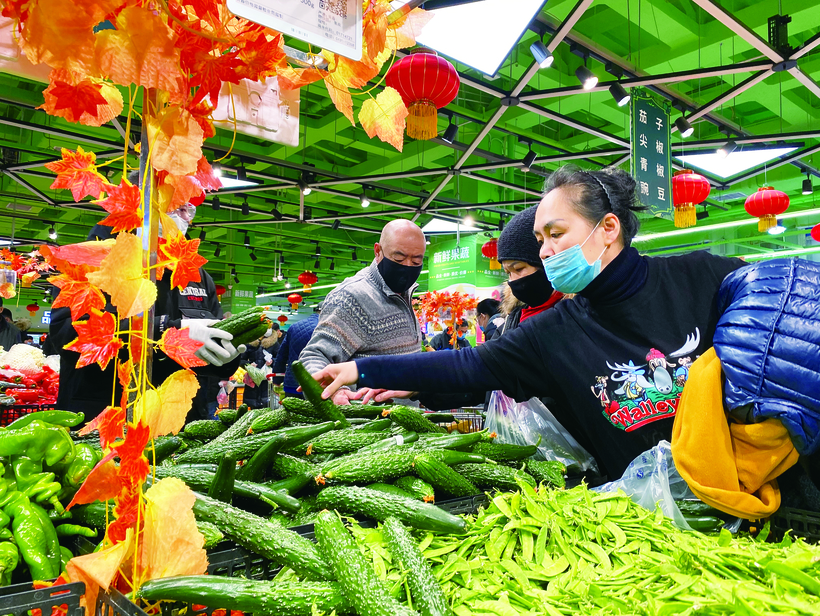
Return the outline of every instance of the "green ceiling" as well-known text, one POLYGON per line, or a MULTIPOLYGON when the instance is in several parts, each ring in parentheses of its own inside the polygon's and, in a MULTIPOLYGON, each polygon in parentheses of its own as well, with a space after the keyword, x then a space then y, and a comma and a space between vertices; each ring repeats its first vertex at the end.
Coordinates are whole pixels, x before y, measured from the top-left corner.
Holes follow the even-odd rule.
MULTIPOLYGON (((791 218, 782 236, 761 235, 754 224, 709 230, 715 224, 749 219, 743 207, 745 197, 767 181, 791 196, 791 212, 820 208, 820 86, 820 10, 815 0, 726 0, 720 3, 703 0, 550 0, 493 79, 456 63, 463 82, 457 99, 439 115, 439 130, 444 132, 451 111, 460 127, 456 143, 449 145, 438 139, 426 142, 407 140, 402 154, 353 126, 333 107, 321 82, 301 90, 301 139, 296 148, 239 135, 225 167, 245 166, 249 178, 261 183, 247 194, 252 214, 243 217, 239 189, 221 197, 221 210, 200 206, 196 224, 210 223, 201 252, 211 261, 206 267, 218 283, 226 283, 234 265, 243 284, 251 282, 269 292, 282 291, 284 282, 273 282, 275 252, 285 255, 284 273, 292 283, 303 269, 314 269, 315 240, 321 242, 319 285, 340 281, 372 258, 372 246, 382 225, 391 218, 416 216, 421 225, 435 215, 457 220, 469 211, 486 230, 496 230, 500 219, 536 202, 546 175, 568 159, 590 168, 618 164, 628 170, 629 111, 617 106, 607 91, 582 92, 573 73, 589 52, 588 65, 604 83, 613 80, 614 67, 621 68, 628 83, 657 75, 656 93, 675 100, 696 129, 685 141, 673 133, 673 148, 716 149, 731 131, 735 139, 765 136, 768 145, 782 138, 807 154, 795 163, 773 163, 740 181, 715 181, 707 217, 695 231, 669 236, 671 221, 645 219, 641 234, 661 234, 637 247, 657 255, 706 247, 725 255, 747 255, 820 246, 807 237, 807 229, 820 221, 820 214, 791 218), (778 64, 791 53, 779 54, 766 44, 768 18, 780 12, 791 17, 788 43, 795 51, 796 66, 778 64), (538 35, 554 50, 555 62, 550 69, 535 71, 529 47, 538 35), (304 170, 314 170, 316 187, 305 199, 305 221, 299 221, 300 195, 295 184, 304 170), (540 162, 530 174, 520 169, 530 141, 540 162), (800 190, 806 171, 814 175, 815 194, 803 197, 800 190), (241 232, 248 231, 259 260, 251 261, 241 232), (365 211, 358 200, 365 185, 373 203, 365 211), (287 221, 276 222, 270 213, 276 203, 287 221), (514 91, 520 98, 507 107, 501 101, 514 91), (217 243, 222 245, 220 258, 213 258, 217 243), (557 30, 561 42, 550 41, 557 30), (341 227, 330 227, 339 216, 341 227)), ((0 144, 4 174, 0 180, 0 235, 38 243, 48 240, 48 223, 56 223, 60 244, 83 240, 91 226, 102 218, 101 209, 91 203, 73 204, 67 191, 50 191, 50 174, 41 166, 18 167, 59 157, 59 148, 81 145, 102 155, 122 148, 122 137, 113 125, 91 130, 35 110, 42 102, 42 84, 5 74, 0 75, 0 144), (30 210, 9 209, 9 202, 30 210)), ((231 147, 232 133, 222 131, 205 145, 209 160, 222 156, 231 147)))

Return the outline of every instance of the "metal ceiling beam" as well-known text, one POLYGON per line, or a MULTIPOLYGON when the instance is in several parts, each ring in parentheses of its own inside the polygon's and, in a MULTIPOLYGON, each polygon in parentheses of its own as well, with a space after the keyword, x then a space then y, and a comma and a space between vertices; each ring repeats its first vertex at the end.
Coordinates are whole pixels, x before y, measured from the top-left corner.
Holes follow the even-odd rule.
POLYGON ((492 178, 480 175, 476 173, 468 173, 464 172, 463 176, 471 177, 482 182, 508 189, 514 190, 528 194, 535 195, 540 197, 541 193, 537 191, 492 178))
MULTIPOLYGON (((692 113, 687 116, 687 120, 691 121, 696 120, 710 113, 725 103, 760 83, 775 73, 771 70, 763 70, 752 75, 715 98, 701 106, 692 113)), ((677 127, 673 126, 671 130, 676 133, 677 127)))
POLYGON ((807 54, 820 44, 820 32, 818 32, 808 40, 790 56, 790 59, 798 59, 802 57, 807 54))
POLYGON ((674 83, 717 76, 721 76, 770 69, 773 64, 768 61, 757 61, 703 69, 696 69, 667 73, 654 76, 637 77, 599 82, 596 87, 586 90, 581 86, 570 86, 530 92, 521 95, 519 100, 526 101, 539 100, 575 94, 598 92, 606 91, 613 84, 617 83, 625 87, 648 86, 674 83))
POLYGON ((775 50, 763 39, 754 32, 739 21, 730 13, 710 0, 709 0, 693 0, 693 2, 713 17, 722 23, 750 45, 775 63, 781 62, 786 59, 779 53, 775 50))
MULTIPOLYGON (((742 145, 772 142, 786 142, 796 140, 820 139, 820 130, 788 133, 780 133, 752 136, 751 135, 734 137, 733 139, 738 145, 742 145)), ((672 151, 679 151, 703 149, 715 146, 719 146, 726 142, 727 139, 711 139, 713 140, 690 141, 675 144, 671 144, 672 151)))
POLYGON ((804 86, 813 93, 816 97, 820 98, 820 86, 807 74, 801 71, 799 67, 795 66, 787 71, 804 86))
POLYGON ((543 108, 528 103, 522 102, 518 106, 523 109, 527 110, 564 125, 618 145, 626 147, 630 146, 629 141, 616 136, 583 123, 571 119, 543 108))

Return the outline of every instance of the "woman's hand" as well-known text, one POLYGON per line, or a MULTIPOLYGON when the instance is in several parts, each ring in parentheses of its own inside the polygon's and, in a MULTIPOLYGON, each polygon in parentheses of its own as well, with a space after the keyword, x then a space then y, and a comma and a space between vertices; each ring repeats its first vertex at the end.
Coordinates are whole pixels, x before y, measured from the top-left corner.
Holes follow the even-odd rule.
POLYGON ((418 392, 379 389, 361 388, 351 395, 349 399, 362 399, 363 404, 368 404, 371 400, 379 403, 388 401, 394 398, 410 398, 418 392))
POLYGON ((329 365, 320 371, 312 375, 314 379, 320 383, 324 388, 322 395, 323 400, 330 398, 344 385, 350 385, 355 384, 358 380, 358 370, 355 362, 344 362, 346 363, 334 364, 329 365))

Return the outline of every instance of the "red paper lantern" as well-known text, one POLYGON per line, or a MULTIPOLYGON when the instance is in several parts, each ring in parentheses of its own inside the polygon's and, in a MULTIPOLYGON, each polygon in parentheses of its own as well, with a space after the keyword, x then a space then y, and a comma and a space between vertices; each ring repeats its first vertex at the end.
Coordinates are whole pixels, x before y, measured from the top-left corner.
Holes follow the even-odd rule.
POLYGON ((288 321, 288 317, 283 314, 276 319, 282 325, 288 321))
POLYGON ((226 287, 218 283, 215 287, 216 293, 221 300, 221 296, 227 291, 226 287))
POLYGON ((498 241, 497 239, 491 239, 483 245, 481 251, 483 256, 490 259, 490 270, 497 270, 501 269, 501 266, 497 259, 498 253, 497 245, 498 241))
POLYGON ((310 293, 312 285, 316 284, 318 278, 316 274, 310 271, 306 271, 301 274, 297 278, 299 282, 303 285, 303 292, 310 293))
POLYGON ((40 307, 39 306, 36 302, 26 306, 27 311, 28 311, 31 317, 35 316, 40 307))
POLYGON ((816 224, 812 229, 811 232, 811 236, 815 241, 820 242, 820 224, 816 224))
POLYGON ((763 232, 775 226, 777 222, 776 217, 787 210, 790 202, 789 197, 784 193, 771 187, 764 186, 747 198, 745 202, 745 210, 752 216, 758 217, 758 231, 763 232))
POLYGON ((398 91, 408 109, 407 126, 407 135, 415 139, 428 140, 437 135, 437 110, 449 104, 457 95, 460 83, 457 72, 448 61, 438 56, 432 50, 420 48, 393 65, 386 75, 384 83, 398 91))
POLYGON ((683 169, 674 173, 672 180, 674 215, 674 227, 684 228, 694 226, 697 220, 695 206, 706 200, 712 188, 706 178, 690 169, 683 169))
POLYGON ((292 293, 287 297, 287 301, 291 304, 292 309, 296 310, 299 304, 303 299, 301 295, 297 293, 292 293))

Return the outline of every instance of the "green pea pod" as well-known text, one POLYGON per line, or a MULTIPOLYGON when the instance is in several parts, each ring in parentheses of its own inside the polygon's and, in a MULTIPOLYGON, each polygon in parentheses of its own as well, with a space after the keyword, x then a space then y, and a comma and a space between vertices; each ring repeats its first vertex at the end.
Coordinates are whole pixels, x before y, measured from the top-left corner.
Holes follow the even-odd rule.
POLYGON ((0 586, 8 586, 11 582, 11 575, 19 563, 19 551, 16 545, 11 541, 3 541, 0 545, 0 586))
POLYGON ((820 596, 820 582, 814 577, 781 562, 773 561, 765 565, 766 569, 775 574, 800 585, 807 591, 815 595, 820 596))
POLYGON ((84 419, 84 414, 57 410, 49 410, 30 413, 19 418, 7 426, 7 430, 14 430, 22 428, 34 421, 39 421, 56 426, 69 427, 74 427, 82 423, 84 419))
POLYGON ((71 536, 75 536, 77 535, 92 538, 97 537, 97 530, 84 526, 76 524, 62 524, 54 529, 58 537, 71 536))

